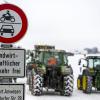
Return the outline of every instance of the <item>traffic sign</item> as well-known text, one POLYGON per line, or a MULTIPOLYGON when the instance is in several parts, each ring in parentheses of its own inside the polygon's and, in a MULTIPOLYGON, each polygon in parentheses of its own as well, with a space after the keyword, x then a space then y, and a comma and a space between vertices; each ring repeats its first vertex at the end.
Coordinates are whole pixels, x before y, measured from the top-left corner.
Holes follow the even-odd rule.
POLYGON ((11 4, 1 4, 0 7, 0 42, 5 43, 12 43, 16 42, 22 38, 25 34, 27 29, 28 23, 27 18, 24 12, 23 11, 23 10, 16 6, 11 4))
POLYGON ((2 49, 4 48, 0 49, 0 76, 5 77, 20 77, 20 78, 25 76, 25 50, 23 49, 2 49))
POLYGON ((24 95, 25 97, 25 88, 24 84, 0 84, 0 100, 25 100, 24 95))

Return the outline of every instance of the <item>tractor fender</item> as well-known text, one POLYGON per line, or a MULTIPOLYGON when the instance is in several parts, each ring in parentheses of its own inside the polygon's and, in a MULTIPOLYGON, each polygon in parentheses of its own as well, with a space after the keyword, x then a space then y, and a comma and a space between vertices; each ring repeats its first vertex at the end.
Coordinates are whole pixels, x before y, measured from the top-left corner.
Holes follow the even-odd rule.
POLYGON ((90 74, 88 69, 84 69, 82 75, 84 75, 89 76, 90 74))
POLYGON ((73 69, 70 67, 66 66, 62 66, 61 68, 61 72, 64 76, 65 75, 73 74, 73 69))

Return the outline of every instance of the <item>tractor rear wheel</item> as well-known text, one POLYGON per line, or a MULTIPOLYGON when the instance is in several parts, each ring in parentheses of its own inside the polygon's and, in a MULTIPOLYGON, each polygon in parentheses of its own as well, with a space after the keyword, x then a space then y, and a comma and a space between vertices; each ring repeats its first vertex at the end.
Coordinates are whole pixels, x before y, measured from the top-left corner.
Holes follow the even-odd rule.
POLYGON ((34 75, 34 78, 32 84, 33 82, 32 86, 33 84, 31 92, 33 96, 34 95, 37 96, 42 95, 43 87, 43 79, 39 74, 35 74, 37 75, 34 75))
MULTIPOLYGON (((64 86, 63 95, 67 96, 71 96, 73 92, 74 79, 73 75, 67 75, 69 76, 64 76, 64 86)), ((62 93, 61 92, 61 94, 62 94, 62 93)))

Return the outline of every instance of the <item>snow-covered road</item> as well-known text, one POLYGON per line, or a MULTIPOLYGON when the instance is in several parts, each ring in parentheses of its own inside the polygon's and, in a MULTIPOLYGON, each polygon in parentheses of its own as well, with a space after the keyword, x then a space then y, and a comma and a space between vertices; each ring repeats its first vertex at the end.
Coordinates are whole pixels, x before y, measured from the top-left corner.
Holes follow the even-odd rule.
POLYGON ((40 96, 32 96, 30 92, 27 90, 26 91, 26 100, 70 100, 68 99, 73 100, 100 100, 100 93, 99 93, 85 94, 80 91, 79 91, 76 89, 75 89, 72 96, 70 97, 61 96, 56 94, 53 94, 51 93, 40 96))

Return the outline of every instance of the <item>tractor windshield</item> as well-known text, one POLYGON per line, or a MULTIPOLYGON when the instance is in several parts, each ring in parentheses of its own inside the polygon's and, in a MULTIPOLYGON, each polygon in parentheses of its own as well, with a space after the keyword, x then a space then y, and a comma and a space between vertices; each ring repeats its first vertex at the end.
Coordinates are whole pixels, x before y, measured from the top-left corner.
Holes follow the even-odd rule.
POLYGON ((51 58, 55 58, 57 60, 58 64, 63 64, 63 63, 67 64, 68 63, 67 56, 68 55, 64 55, 64 54, 60 52, 56 52, 46 51, 41 51, 38 56, 39 57, 39 61, 45 63, 43 64, 47 64, 49 59, 51 58))
POLYGON ((88 66, 89 68, 93 68, 94 66, 94 68, 98 65, 100 65, 100 58, 96 58, 94 59, 89 59, 88 62, 88 66))

